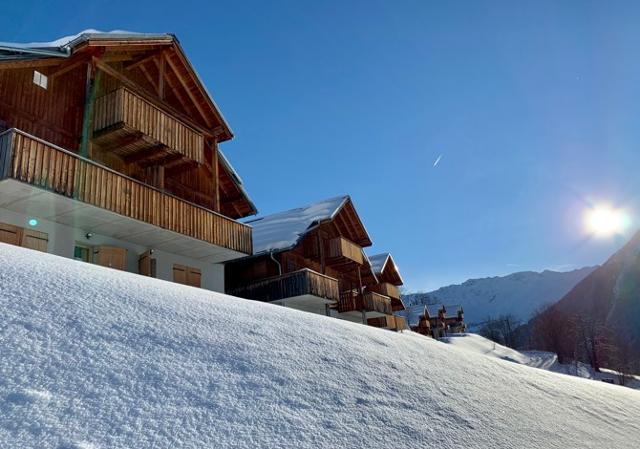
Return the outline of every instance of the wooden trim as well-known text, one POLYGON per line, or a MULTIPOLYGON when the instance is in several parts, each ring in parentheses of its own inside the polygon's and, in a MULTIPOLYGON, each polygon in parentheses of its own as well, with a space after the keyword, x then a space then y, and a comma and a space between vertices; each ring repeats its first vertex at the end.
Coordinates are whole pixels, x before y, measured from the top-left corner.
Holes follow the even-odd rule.
POLYGON ((180 112, 176 110, 169 105, 145 93, 145 90, 126 76, 122 74, 112 67, 100 61, 96 57, 92 57, 96 64, 97 68, 121 82, 132 91, 146 100, 160 108, 169 112, 169 114, 178 117, 180 121, 208 136, 209 137, 213 137, 212 132, 206 128, 198 124, 180 112))
POLYGON ((229 294, 244 298, 262 301, 274 301, 298 296, 309 295, 327 299, 333 301, 339 301, 339 293, 338 280, 306 268, 281 275, 267 278, 258 281, 252 282, 228 291, 229 294))
POLYGON ((0 149, 1 173, 5 176, 115 213, 244 254, 252 254, 251 227, 196 204, 129 177, 36 137, 15 129, 11 129, 0 134, 0 149))

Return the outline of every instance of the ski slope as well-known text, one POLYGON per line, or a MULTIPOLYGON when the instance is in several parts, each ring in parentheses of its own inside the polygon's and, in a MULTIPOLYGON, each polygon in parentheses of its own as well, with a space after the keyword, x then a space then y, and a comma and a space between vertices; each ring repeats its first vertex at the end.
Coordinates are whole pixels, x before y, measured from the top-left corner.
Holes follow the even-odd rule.
MULTIPOLYGON (((518 351, 496 343, 477 334, 469 333, 467 334, 457 334, 439 339, 442 341, 458 348, 478 354, 513 362, 527 366, 598 381, 605 379, 613 381, 617 384, 619 381, 616 371, 601 368, 601 372, 595 372, 590 365, 581 362, 566 364, 559 363, 556 353, 541 351, 518 351)), ((630 375, 626 382, 625 387, 640 389, 640 378, 630 375)))
POLYGON ((447 345, 409 332, 401 334, 235 298, 0 244, 0 447, 54 449, 159 448, 597 448, 635 448, 640 440, 640 392, 633 390, 539 370, 447 345))

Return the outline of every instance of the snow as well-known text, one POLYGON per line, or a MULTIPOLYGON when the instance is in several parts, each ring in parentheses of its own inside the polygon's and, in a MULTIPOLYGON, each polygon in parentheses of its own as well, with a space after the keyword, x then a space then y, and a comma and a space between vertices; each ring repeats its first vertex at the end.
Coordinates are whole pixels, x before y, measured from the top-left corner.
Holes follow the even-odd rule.
POLYGON ((7 47, 19 49, 61 49, 65 47, 70 43, 82 36, 87 36, 92 35, 96 36, 117 35, 129 36, 134 35, 138 35, 142 34, 123 30, 116 30, 105 32, 94 29, 87 29, 75 34, 62 37, 52 41, 44 42, 18 43, 0 42, 0 47, 7 47))
MULTIPOLYGON (((544 351, 518 351, 501 345, 476 334, 454 334, 439 340, 456 347, 479 354, 553 372, 599 381, 606 379, 612 379, 617 383, 617 373, 611 370, 603 369, 599 372, 595 372, 588 364, 582 363, 560 364, 556 354, 544 351)), ((640 390, 640 378, 633 376, 625 386, 640 390)))
POLYGON ((376 274, 380 274, 383 270, 390 255, 389 253, 383 253, 369 256, 369 258, 373 272, 376 274))
POLYGON ((640 391, 547 372, 479 354, 408 332, 396 333, 326 317, 232 297, 0 244, 0 431, 0 447, 52 449, 187 448, 436 448, 635 448, 640 438, 640 391))
POLYGON ((406 305, 416 304, 421 302, 443 304, 459 304, 463 307, 465 314, 465 320, 471 328, 489 318, 505 314, 511 314, 518 319, 528 321, 535 310, 542 306, 556 302, 565 295, 579 282, 592 272, 597 267, 586 267, 568 272, 558 272, 547 270, 540 272, 520 272, 501 277, 493 277, 477 279, 471 279, 459 285, 450 285, 428 293, 415 293, 402 296, 406 305))
POLYGON ((349 196, 340 196, 322 201, 306 206, 246 221, 253 229, 253 240, 254 254, 288 249, 294 246, 303 235, 320 222, 334 217, 349 199, 349 196))

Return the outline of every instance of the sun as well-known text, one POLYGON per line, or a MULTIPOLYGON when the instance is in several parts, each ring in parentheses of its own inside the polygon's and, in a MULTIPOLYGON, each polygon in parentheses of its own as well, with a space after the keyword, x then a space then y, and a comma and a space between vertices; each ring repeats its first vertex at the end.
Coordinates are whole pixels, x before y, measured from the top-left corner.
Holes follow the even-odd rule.
POLYGON ((622 233, 628 226, 630 221, 628 216, 622 209, 616 209, 606 206, 597 206, 586 211, 585 216, 585 224, 588 232, 593 235, 604 237, 622 233))

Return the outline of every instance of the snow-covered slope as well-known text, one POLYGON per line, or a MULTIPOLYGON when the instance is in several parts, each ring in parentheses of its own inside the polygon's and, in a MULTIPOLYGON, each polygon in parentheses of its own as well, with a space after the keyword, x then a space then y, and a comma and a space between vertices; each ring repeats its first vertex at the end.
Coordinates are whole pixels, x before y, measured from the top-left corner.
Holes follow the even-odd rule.
MULTIPOLYGON (((470 333, 466 334, 457 334, 439 339, 453 346, 482 355, 554 372, 599 381, 606 379, 618 383, 619 379, 614 371, 604 369, 600 372, 595 372, 588 364, 580 363, 560 364, 555 353, 543 351, 519 351, 503 346, 476 334, 470 333)), ((640 390, 640 378, 636 376, 629 376, 624 386, 640 390)))
POLYGON ((0 244, 0 447, 52 449, 141 448, 395 448, 603 448, 635 448, 640 438, 640 392, 538 370, 453 347, 409 332, 401 334, 235 298, 0 244))
POLYGON ((449 305, 461 304, 464 308, 466 321, 471 324, 483 321, 488 317, 495 317, 505 314, 512 314, 517 318, 523 321, 529 320, 533 312, 542 305, 551 304, 559 300, 579 282, 597 267, 587 267, 568 272, 558 272, 546 270, 542 272, 520 272, 501 277, 492 277, 477 279, 471 279, 459 285, 450 285, 428 293, 415 293, 402 296, 406 305, 435 303, 449 305))

